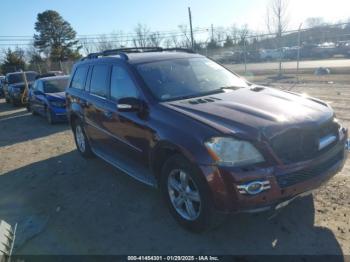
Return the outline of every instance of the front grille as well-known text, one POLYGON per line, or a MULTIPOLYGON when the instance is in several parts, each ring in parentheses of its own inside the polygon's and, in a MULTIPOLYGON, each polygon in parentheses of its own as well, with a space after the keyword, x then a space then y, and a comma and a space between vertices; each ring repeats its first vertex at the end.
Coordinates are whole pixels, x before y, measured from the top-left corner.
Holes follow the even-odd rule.
POLYGON ((320 151, 318 148, 320 138, 324 137, 331 134, 338 136, 339 125, 332 121, 330 121, 320 126, 315 128, 294 128, 288 130, 282 134, 277 136, 271 140, 271 145, 273 149, 276 154, 285 164, 289 164, 308 160, 318 156, 322 154, 326 151, 330 149, 336 142, 332 143, 320 151))
POLYGON ((296 172, 288 174, 282 175, 277 176, 276 178, 278 183, 281 188, 285 188, 305 181, 313 178, 325 172, 336 164, 343 159, 344 155, 344 151, 342 150, 337 154, 326 161, 314 167, 296 172))

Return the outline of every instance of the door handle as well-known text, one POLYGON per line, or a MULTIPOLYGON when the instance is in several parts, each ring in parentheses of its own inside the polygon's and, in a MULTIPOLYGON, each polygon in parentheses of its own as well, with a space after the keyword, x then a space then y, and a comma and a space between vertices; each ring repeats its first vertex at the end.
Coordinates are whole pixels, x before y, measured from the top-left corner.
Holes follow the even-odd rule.
POLYGON ((104 111, 104 115, 109 119, 112 119, 113 115, 113 112, 109 111, 104 111))

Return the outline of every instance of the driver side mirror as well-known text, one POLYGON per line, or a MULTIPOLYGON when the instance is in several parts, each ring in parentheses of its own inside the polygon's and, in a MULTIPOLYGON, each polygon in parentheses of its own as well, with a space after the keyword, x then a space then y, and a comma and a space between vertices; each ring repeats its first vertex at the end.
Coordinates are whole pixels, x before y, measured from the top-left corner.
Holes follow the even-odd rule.
POLYGON ((142 110, 144 106, 142 105, 144 104, 140 99, 131 97, 126 97, 118 100, 117 109, 121 112, 138 112, 142 110))

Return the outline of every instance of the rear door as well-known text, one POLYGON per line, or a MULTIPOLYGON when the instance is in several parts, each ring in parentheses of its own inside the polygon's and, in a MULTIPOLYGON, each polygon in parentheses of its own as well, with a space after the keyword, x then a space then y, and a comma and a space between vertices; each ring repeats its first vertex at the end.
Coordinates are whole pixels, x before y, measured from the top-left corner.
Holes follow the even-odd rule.
POLYGON ((88 80, 89 81, 88 85, 89 94, 86 99, 85 108, 84 112, 85 116, 86 130, 91 141, 92 146, 96 149, 100 150, 105 151, 108 146, 110 138, 108 133, 103 126, 102 122, 105 117, 106 107, 106 100, 109 96, 109 90, 110 64, 96 64, 92 66, 88 80))

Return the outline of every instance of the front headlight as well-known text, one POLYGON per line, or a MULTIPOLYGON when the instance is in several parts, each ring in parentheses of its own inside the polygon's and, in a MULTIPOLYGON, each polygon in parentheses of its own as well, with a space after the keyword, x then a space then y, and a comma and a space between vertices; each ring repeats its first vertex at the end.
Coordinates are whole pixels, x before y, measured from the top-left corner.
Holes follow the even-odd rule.
POLYGON ((60 108, 65 107, 65 104, 62 102, 54 101, 52 101, 50 102, 51 106, 55 107, 59 107, 60 108))
POLYGON ((212 157, 219 165, 224 166, 242 166, 264 162, 264 158, 254 146, 250 143, 246 141, 238 140, 233 138, 227 137, 217 137, 209 140, 205 144, 209 152, 212 157))

